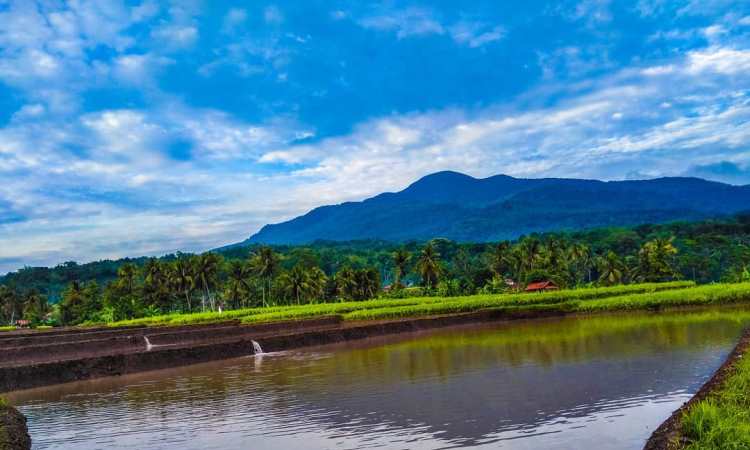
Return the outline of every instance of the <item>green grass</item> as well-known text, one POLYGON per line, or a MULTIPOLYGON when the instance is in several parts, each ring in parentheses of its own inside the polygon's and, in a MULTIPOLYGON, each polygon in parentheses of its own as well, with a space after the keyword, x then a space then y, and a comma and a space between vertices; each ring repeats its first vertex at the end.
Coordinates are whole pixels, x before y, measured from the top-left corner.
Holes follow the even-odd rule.
POLYGON ((4 397, 0 396, 0 408, 9 406, 9 404, 7 400, 4 397))
POLYGON ((668 291, 695 288, 693 283, 679 282, 668 283, 632 285, 551 292, 539 294, 519 294, 495 296, 477 296, 445 299, 441 302, 401 306, 393 306, 376 309, 354 311, 343 315, 345 320, 377 320, 470 312, 486 309, 503 309, 510 312, 536 310, 540 311, 558 309, 569 311, 577 311, 578 306, 597 299, 622 298, 626 296, 653 295, 668 291))
POLYGON ((334 315, 342 315, 349 320, 366 320, 371 315, 378 318, 404 317, 410 315, 440 314, 471 311, 486 308, 508 306, 526 306, 534 304, 557 304, 577 300, 602 298, 637 293, 656 292, 673 289, 681 289, 694 286, 693 282, 673 282, 669 283, 655 283, 569 290, 536 294, 509 294, 479 295, 463 297, 415 297, 400 299, 379 299, 356 302, 324 303, 234 310, 221 313, 214 312, 162 315, 123 321, 107 324, 112 327, 129 326, 170 326, 211 323, 234 320, 239 320, 244 323, 255 323, 306 319, 334 315))
POLYGON ((682 419, 682 435, 689 440, 684 448, 688 450, 719 450, 746 449, 750 448, 750 390, 750 358, 744 357, 737 362, 732 373, 725 381, 719 390, 704 400, 692 406, 682 419))
POLYGON ((14 326, 0 326, 0 332, 4 332, 16 330, 16 327, 14 326))

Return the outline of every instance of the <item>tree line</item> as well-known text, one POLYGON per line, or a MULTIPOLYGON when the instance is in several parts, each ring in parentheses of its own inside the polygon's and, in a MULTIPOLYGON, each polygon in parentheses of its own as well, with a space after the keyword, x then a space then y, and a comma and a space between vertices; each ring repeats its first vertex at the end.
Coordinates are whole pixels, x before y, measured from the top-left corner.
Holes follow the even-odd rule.
POLYGON ((604 228, 580 232, 531 235, 514 242, 480 243, 459 243, 441 239, 424 242, 395 243, 382 241, 318 242, 309 245, 233 247, 200 255, 174 254, 158 258, 141 258, 78 264, 70 262, 51 268, 27 267, 0 278, 0 324, 12 323, 18 319, 63 324, 110 321, 169 312, 183 312, 344 300, 361 300, 378 296, 399 297, 419 295, 441 295, 446 296, 501 292, 521 288, 531 281, 550 280, 562 287, 689 279, 699 283, 750 280, 750 215, 729 219, 620 228, 604 228))
POLYGON ((34 289, 21 293, 7 286, 0 287, 0 320, 9 324, 20 317, 37 323, 52 322, 67 325, 104 322, 175 312, 213 311, 240 308, 351 300, 364 300, 381 296, 401 297, 413 295, 431 295, 454 296, 517 290, 534 281, 549 280, 563 288, 594 284, 609 285, 633 282, 669 281, 683 277, 676 269, 677 248, 673 244, 673 238, 658 238, 645 242, 635 254, 622 257, 611 250, 602 254, 595 254, 588 245, 555 236, 531 236, 514 243, 506 241, 486 246, 460 246, 443 239, 432 240, 411 252, 404 246, 389 253, 390 273, 384 290, 380 271, 375 267, 354 267, 346 265, 330 275, 323 270, 313 253, 297 259, 292 267, 284 268, 284 261, 290 258, 267 246, 256 247, 244 258, 228 258, 213 252, 197 255, 182 255, 169 259, 150 258, 140 265, 128 262, 118 267, 116 278, 101 286, 96 280, 72 281, 62 293, 61 299, 53 308, 44 296, 34 289))

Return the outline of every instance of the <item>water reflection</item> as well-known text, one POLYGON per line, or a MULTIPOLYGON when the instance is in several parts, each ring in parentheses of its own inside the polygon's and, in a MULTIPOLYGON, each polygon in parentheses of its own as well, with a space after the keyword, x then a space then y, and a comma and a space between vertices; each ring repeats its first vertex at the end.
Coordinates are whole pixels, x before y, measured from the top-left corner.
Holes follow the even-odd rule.
POLYGON ((555 448, 639 449, 651 430, 695 391, 722 361, 745 325, 750 324, 750 312, 739 310, 714 310, 676 314, 596 316, 463 328, 337 345, 280 354, 273 354, 124 377, 89 381, 16 393, 11 397, 28 416, 35 449, 104 448, 221 449, 425 448, 477 447, 522 449, 555 448))

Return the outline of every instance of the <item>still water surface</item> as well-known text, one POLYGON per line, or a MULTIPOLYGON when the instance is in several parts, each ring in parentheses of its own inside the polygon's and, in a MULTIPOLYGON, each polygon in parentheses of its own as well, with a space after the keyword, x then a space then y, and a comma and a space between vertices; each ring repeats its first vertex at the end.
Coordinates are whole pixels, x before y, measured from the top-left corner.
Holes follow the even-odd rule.
POLYGON ((685 313, 598 316, 454 328, 231 360, 156 372, 63 385, 15 393, 10 397, 28 417, 35 449, 339 449, 381 448, 396 449, 495 448, 510 449, 640 449, 652 430, 696 391, 722 362, 745 326, 750 325, 750 313, 739 310, 713 310, 685 313))

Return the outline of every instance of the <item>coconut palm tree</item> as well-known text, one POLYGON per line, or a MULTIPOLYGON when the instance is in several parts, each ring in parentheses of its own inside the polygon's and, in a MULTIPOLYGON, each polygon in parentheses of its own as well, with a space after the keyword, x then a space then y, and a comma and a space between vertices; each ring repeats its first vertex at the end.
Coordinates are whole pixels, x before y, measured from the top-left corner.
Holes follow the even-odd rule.
POLYGON ((308 284, 309 289, 307 293, 311 302, 321 300, 325 293, 325 289, 328 278, 323 271, 317 265, 307 270, 308 284))
POLYGON ((169 283, 172 289, 184 297, 188 311, 192 311, 192 293, 195 288, 195 280, 193 272, 193 267, 189 258, 180 256, 172 263, 168 273, 168 277, 169 283))
POLYGON ((127 295, 133 295, 135 292, 136 280, 138 269, 134 264, 130 263, 126 263, 119 267, 117 272, 118 278, 118 283, 120 287, 124 290, 127 295))
POLYGON ((510 265, 509 254, 511 247, 510 242, 506 241, 502 241, 493 246, 492 250, 488 256, 488 266, 490 270, 498 279, 502 279, 505 275, 510 265))
POLYGON ((626 272, 626 268, 621 259, 613 251, 609 251, 606 255, 597 259, 597 267, 600 274, 599 283, 606 286, 610 286, 622 283, 626 272))
POLYGON ((169 310, 171 301, 170 288, 168 281, 168 271, 165 266, 155 258, 150 258, 143 267, 144 276, 143 295, 148 305, 158 307, 163 313, 169 310))
POLYGON ((577 243, 572 244, 569 251, 570 253, 570 258, 575 268, 576 276, 576 282, 580 283, 587 275, 589 284, 591 281, 591 275, 592 261, 591 252, 588 246, 582 243, 577 243))
POLYGON ((440 265, 440 255, 435 249, 433 243, 429 241, 421 252, 417 264, 417 268, 422 280, 423 284, 428 290, 432 290, 437 284, 441 270, 440 265))
POLYGON ((19 316, 22 309, 22 303, 20 297, 14 288, 3 285, 0 288, 0 318, 9 325, 12 325, 19 316))
POLYGON ((246 262, 239 260, 231 260, 229 263, 227 273, 228 276, 225 293, 227 299, 234 307, 243 306, 247 306, 246 301, 250 288, 250 280, 252 273, 252 269, 246 262))
POLYGON ((393 253, 394 275, 394 288, 401 288, 401 281, 403 277, 408 271, 407 267, 409 262, 411 258, 411 254, 403 248, 402 248, 393 253))
POLYGON ((301 300, 306 296, 311 289, 309 277, 308 273, 301 264, 297 264, 289 271, 282 274, 279 280, 279 282, 285 294, 290 298, 294 299, 298 305, 301 304, 301 300))
POLYGON ((193 258, 193 268, 197 287, 201 290, 202 310, 205 311, 207 302, 209 302, 212 310, 214 309, 214 299, 212 293, 212 289, 217 285, 217 278, 221 257, 213 253, 206 253, 193 258))
POLYGON ((540 257, 543 251, 543 244, 537 237, 528 237, 521 240, 517 246, 523 274, 530 272, 536 268, 536 264, 540 257))
POLYGON ((655 282, 662 281, 667 281, 681 277, 674 267, 674 256, 679 252, 673 244, 674 237, 669 238, 657 238, 643 244, 638 254, 638 261, 634 273, 635 278, 640 281, 651 281, 655 282))
POLYGON ((263 306, 267 306, 267 295, 270 294, 273 279, 278 271, 280 260, 279 256, 275 253, 271 247, 264 246, 259 248, 257 253, 251 257, 251 263, 257 276, 261 279, 262 302, 263 306))

